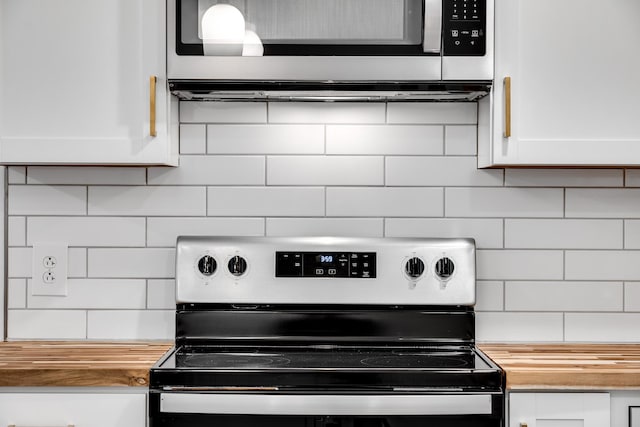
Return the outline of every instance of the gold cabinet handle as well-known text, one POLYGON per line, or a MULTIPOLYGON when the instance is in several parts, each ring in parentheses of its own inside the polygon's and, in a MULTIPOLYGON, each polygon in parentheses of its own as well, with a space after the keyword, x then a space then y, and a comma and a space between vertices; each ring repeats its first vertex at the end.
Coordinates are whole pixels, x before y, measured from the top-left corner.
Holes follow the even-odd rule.
POLYGON ((150 136, 155 137, 157 136, 156 123, 156 90, 157 76, 151 76, 150 79, 150 132, 149 130, 150 136))
MULTIPOLYGON (((504 137, 507 138, 511 137, 511 77, 504 77, 504 98, 505 102, 504 109, 504 137)), ((525 422, 525 425, 521 425, 521 427, 527 427, 525 422)))
POLYGON ((521 422, 520 425, 520 427, 528 427, 528 424, 525 422, 521 422))

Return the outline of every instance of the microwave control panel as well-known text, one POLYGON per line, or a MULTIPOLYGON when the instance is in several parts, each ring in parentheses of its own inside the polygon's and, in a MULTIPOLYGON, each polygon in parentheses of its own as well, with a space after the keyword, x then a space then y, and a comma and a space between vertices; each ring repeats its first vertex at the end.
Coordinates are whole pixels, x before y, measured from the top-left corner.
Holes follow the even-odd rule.
POLYGON ((486 51, 486 0, 445 0, 443 3, 443 54, 446 56, 484 56, 486 51))

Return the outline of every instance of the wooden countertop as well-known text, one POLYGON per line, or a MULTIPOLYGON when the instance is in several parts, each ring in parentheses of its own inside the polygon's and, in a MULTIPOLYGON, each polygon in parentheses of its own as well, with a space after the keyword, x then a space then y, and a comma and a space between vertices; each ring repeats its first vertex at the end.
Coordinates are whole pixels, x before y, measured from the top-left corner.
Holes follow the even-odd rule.
POLYGON ((172 343, 59 342, 29 341, 31 342, 0 342, 0 386, 16 386, 20 387, 37 386, 148 386, 150 367, 171 347, 172 343))
POLYGON ((540 389, 640 389, 640 344, 554 344, 550 345, 496 344, 480 344, 479 347, 493 360, 506 371, 507 388, 512 390, 525 389, 531 390, 540 389))

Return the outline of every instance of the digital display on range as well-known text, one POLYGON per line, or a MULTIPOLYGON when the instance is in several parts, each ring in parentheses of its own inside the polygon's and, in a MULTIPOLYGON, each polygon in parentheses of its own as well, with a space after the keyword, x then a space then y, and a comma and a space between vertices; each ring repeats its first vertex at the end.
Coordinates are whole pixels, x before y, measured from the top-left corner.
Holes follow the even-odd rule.
POLYGON ((334 277, 347 278, 376 278, 376 252, 276 252, 276 277, 311 277, 330 278, 334 277))
POLYGON ((323 254, 315 256, 316 262, 323 264, 329 264, 333 263, 335 258, 334 255, 321 255, 323 254))

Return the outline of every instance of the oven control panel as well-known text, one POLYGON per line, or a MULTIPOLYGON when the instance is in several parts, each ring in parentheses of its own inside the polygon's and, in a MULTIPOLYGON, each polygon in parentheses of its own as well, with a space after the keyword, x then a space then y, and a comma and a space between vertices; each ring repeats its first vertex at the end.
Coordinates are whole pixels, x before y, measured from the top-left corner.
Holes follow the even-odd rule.
POLYGON ((376 252, 288 252, 276 252, 275 277, 311 277, 334 278, 376 278, 376 252))
POLYGON ((475 245, 472 239, 456 238, 358 238, 329 236, 299 237, 238 237, 216 236, 179 236, 176 249, 176 303, 219 303, 244 305, 265 304, 359 304, 432 305, 473 305, 475 301, 475 245))

